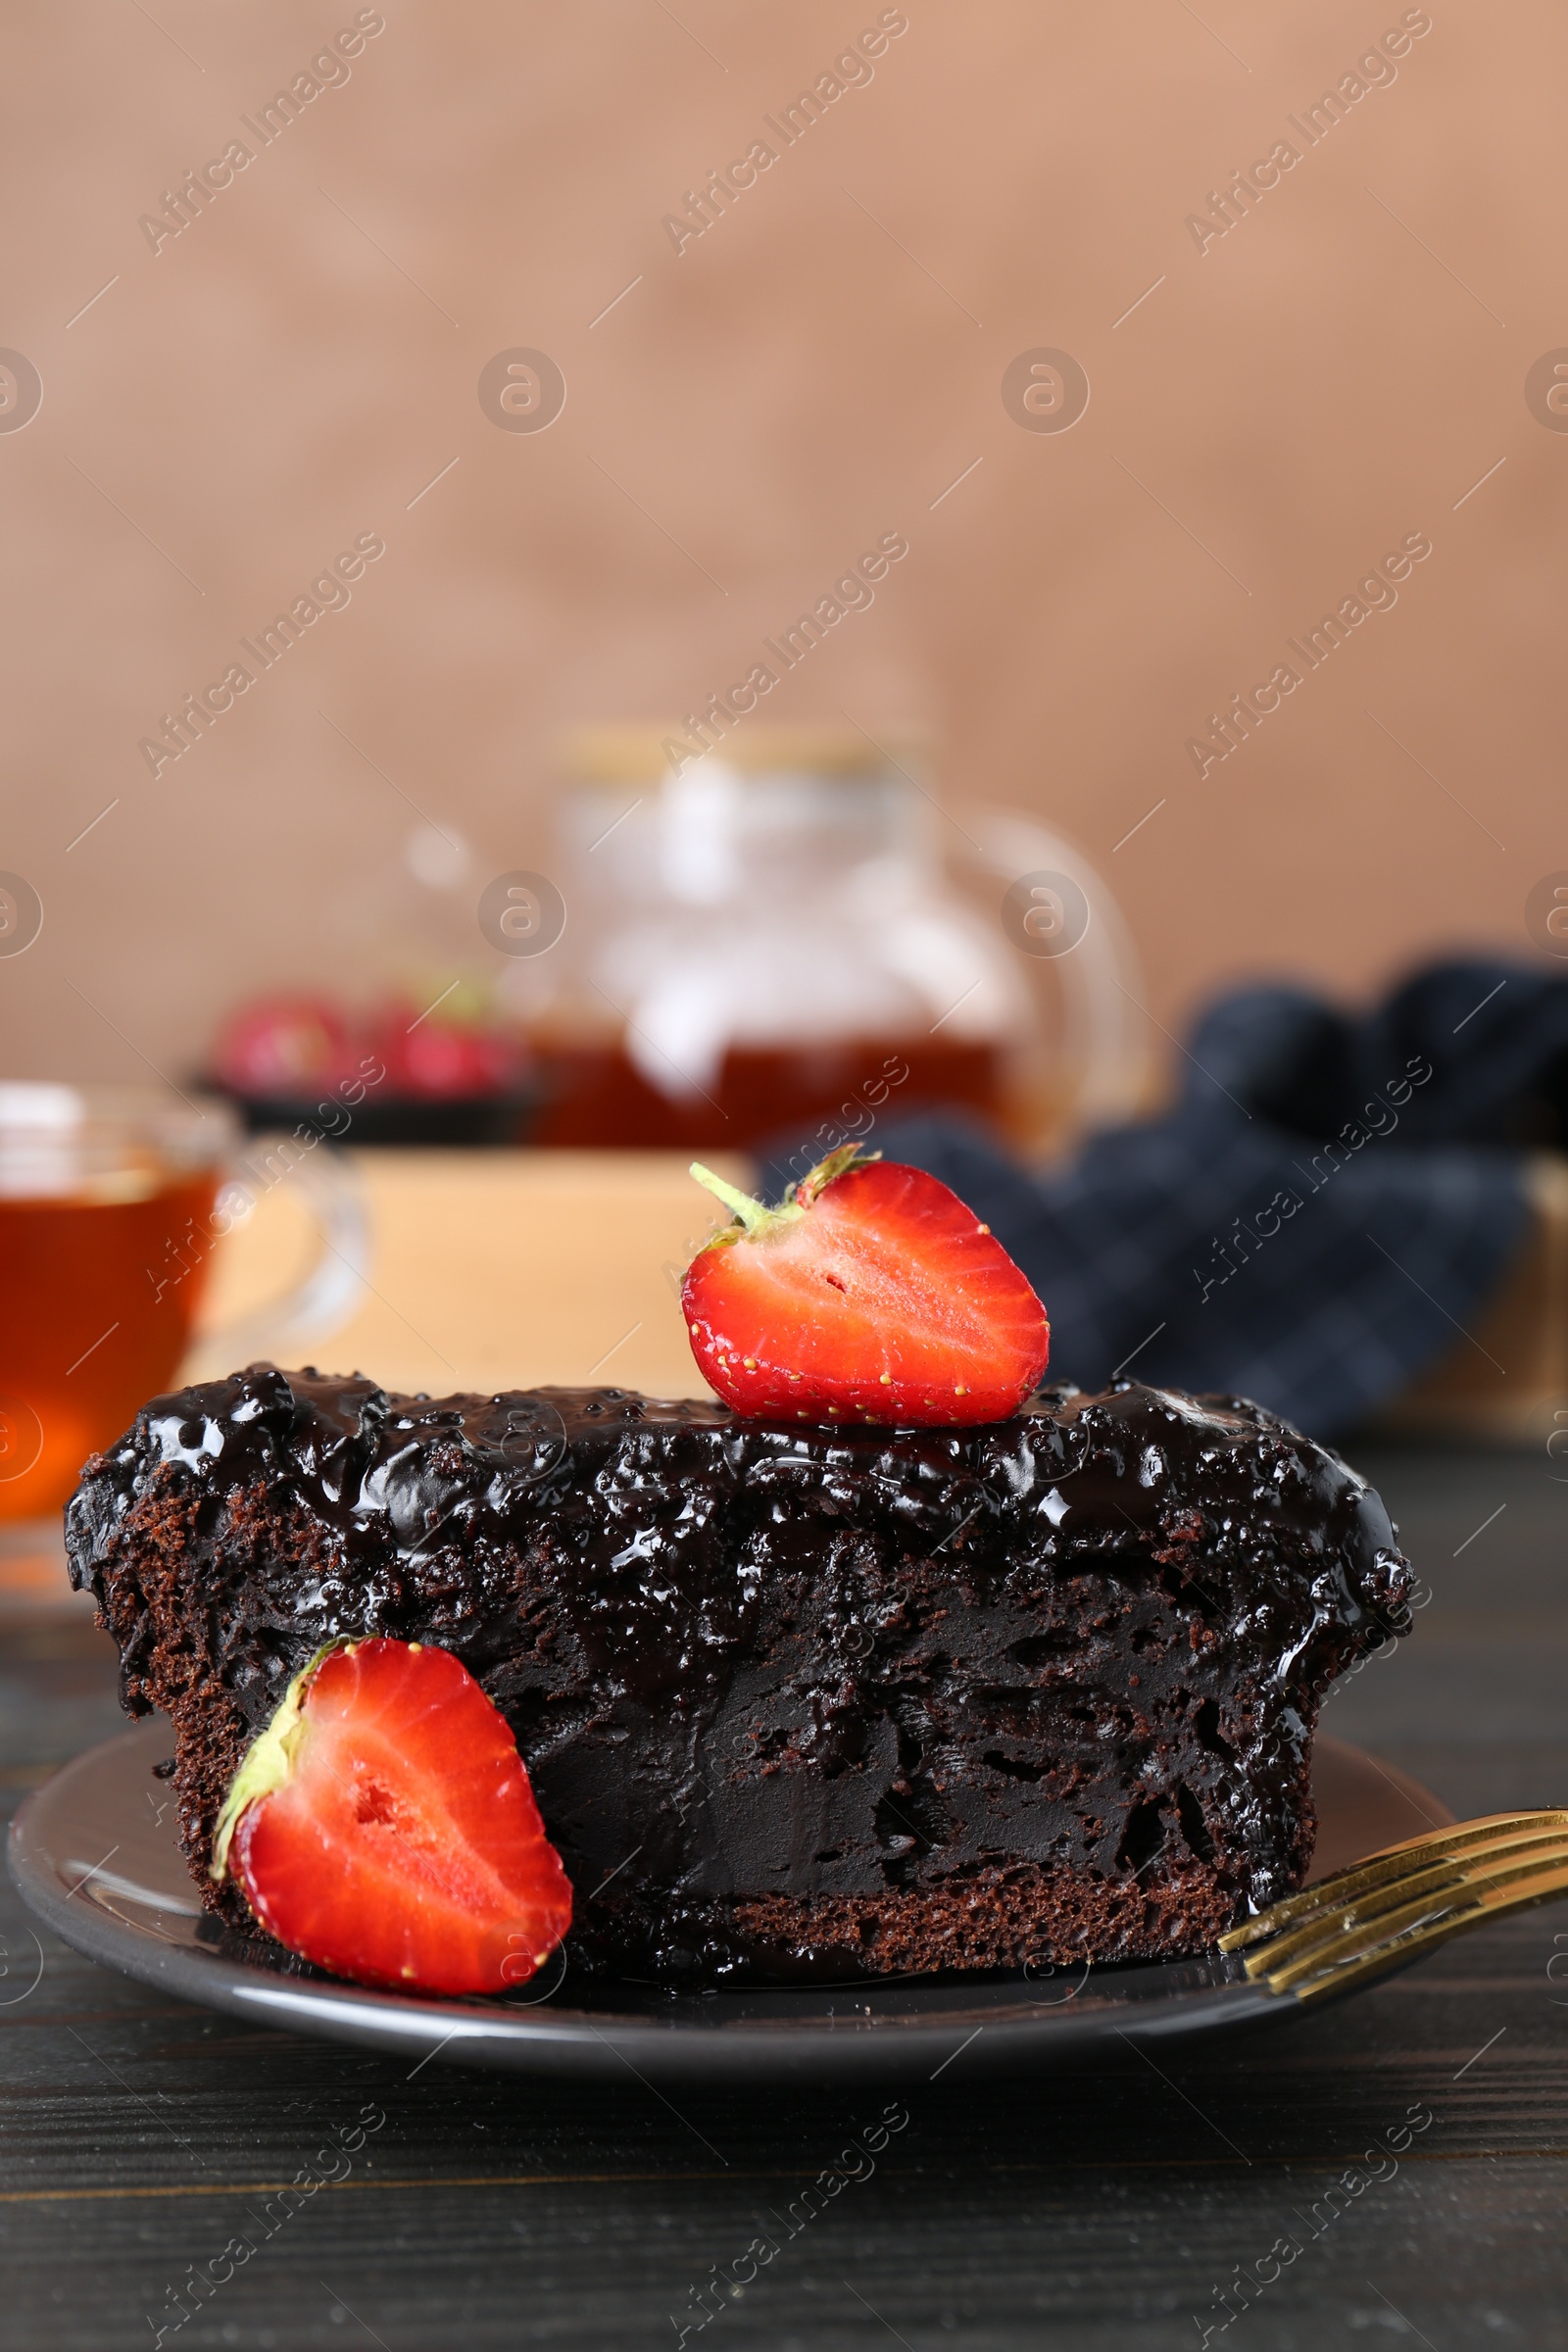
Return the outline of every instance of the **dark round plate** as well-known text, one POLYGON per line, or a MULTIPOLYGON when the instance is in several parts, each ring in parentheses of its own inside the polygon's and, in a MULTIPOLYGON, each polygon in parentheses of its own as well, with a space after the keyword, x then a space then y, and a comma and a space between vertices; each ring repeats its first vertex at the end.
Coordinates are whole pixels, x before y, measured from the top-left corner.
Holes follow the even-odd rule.
MULTIPOLYGON (((536 1989, 493 2001, 412 1997, 345 1984, 227 1932, 204 1910, 175 1840, 172 1791, 151 1770, 170 1750, 169 1727, 156 1721, 87 1751, 26 1798, 11 1827, 9 1868, 27 1904, 60 1937, 89 1957, 176 1995, 261 2024, 426 2058, 531 2073, 615 2078, 628 2070, 649 2081, 934 2077, 952 2063, 972 2072, 1036 2068, 1068 2060, 1114 2035, 1162 2037, 1295 2014, 1296 2004, 1250 1984, 1238 1960, 1214 1956, 1123 1966, 997 1973, 966 1979, 911 1978, 784 1989, 671 1995, 642 1984, 566 1983, 548 1965, 536 1989)), ((1320 1738, 1313 1772, 1321 1824, 1314 1877, 1453 1817, 1422 1787, 1350 1746, 1320 1738)))

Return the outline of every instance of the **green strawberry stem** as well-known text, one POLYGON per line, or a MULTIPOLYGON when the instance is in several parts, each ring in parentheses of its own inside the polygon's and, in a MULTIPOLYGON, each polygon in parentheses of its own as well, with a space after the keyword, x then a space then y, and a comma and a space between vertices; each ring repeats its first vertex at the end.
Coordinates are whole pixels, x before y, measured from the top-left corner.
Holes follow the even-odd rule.
POLYGON ((779 1213, 768 1209, 754 1198, 746 1195, 701 1163, 693 1161, 690 1165, 689 1173, 729 1208, 750 1235, 758 1232, 772 1217, 779 1213))
MULTIPOLYGON (((818 1162, 776 1207, 769 1208, 698 1162, 691 1163, 689 1173, 732 1211, 748 1239, 764 1239, 800 1218, 825 1187, 849 1169, 862 1152, 859 1143, 851 1143, 835 1150, 818 1162)), ((720 1240, 741 1238, 719 1235, 720 1240)), ((879 1152, 867 1155, 868 1159, 879 1157, 879 1152)))
POLYGON ((226 1875, 229 1846, 242 1815, 249 1805, 284 1785, 291 1776, 294 1751, 303 1734, 303 1704, 310 1685, 324 1659, 336 1649, 348 1645, 348 1638, 342 1637, 324 1643, 290 1682, 281 1704, 246 1753, 224 1799, 216 1829, 210 1874, 220 1884, 226 1875))

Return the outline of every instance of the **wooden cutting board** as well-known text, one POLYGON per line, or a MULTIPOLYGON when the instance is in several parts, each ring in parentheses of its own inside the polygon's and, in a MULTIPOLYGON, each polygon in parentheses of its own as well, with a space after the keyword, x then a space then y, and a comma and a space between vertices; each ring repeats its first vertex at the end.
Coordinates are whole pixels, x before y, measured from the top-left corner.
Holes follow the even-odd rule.
MULTIPOLYGON (((371 1150, 346 1153, 363 1188, 371 1236, 371 1261, 346 1323, 290 1343, 277 1359, 366 1372, 390 1389, 443 1393, 541 1385, 619 1385, 658 1395, 707 1395, 692 1358, 678 1303, 679 1275, 694 1250, 724 1214, 689 1176, 684 1155, 666 1153, 371 1150)), ((219 1248, 203 1328, 254 1310, 288 1287, 310 1261, 316 1244, 302 1189, 285 1178, 219 1248)), ((184 1376, 208 1376, 234 1368, 221 1340, 195 1348, 184 1376)), ((747 1163, 734 1157, 715 1164, 735 1182, 750 1182, 747 1163)))

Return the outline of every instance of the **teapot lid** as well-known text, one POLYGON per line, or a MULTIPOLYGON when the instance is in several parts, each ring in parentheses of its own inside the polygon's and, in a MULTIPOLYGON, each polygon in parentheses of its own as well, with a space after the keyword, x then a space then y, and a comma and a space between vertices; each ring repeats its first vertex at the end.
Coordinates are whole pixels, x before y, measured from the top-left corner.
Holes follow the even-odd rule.
POLYGON ((574 728, 562 741, 560 766, 567 780, 580 783, 642 783, 676 774, 707 752, 718 753, 727 767, 742 775, 787 774, 858 778, 885 776, 890 769, 924 772, 929 752, 925 736, 905 726, 878 727, 875 732, 830 724, 754 724, 737 716, 727 726, 710 714, 699 729, 695 712, 682 722, 600 725, 574 728))

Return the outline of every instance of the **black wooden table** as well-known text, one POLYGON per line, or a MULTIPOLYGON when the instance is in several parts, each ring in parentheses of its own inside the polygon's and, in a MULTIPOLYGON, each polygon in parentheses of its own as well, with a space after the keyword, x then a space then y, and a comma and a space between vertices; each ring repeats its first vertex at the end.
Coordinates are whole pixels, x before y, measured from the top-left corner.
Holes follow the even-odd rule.
MULTIPOLYGON (((637 2084, 577 2089, 422 2067, 263 2032, 164 2000, 46 1940, 40 1984, 24 1913, 6 1887, 0 2027, 6 2124, 0 2183, 0 2342, 29 2347, 222 2346, 456 2352, 456 2347, 651 2345, 814 2347, 1228 2346, 1568 2346, 1568 1904, 1472 1936, 1340 2008, 1252 2035, 1122 2055, 1089 2073, 967 2086, 959 2064, 905 2094, 909 2120, 877 2164, 787 2240, 778 2218, 886 2101, 886 2094, 680 2096, 678 2107, 637 2084), (175 2328, 188 2278, 217 2270, 242 2230, 258 2247, 175 2328), (338 2180, 291 2206, 276 2192, 313 2165, 338 2180), (760 2268, 747 2250, 760 2235, 779 2248, 760 2268)), ((1568 1799, 1568 1597, 1562 1587, 1568 1465, 1546 1459, 1362 1450, 1433 1595, 1411 1640, 1330 1697, 1325 1725, 1420 1776, 1461 1815, 1568 1799)), ((59 1761, 120 1727, 107 1645, 88 1621, 50 1617, 0 1631, 0 1762, 9 1805, 59 1761)))

